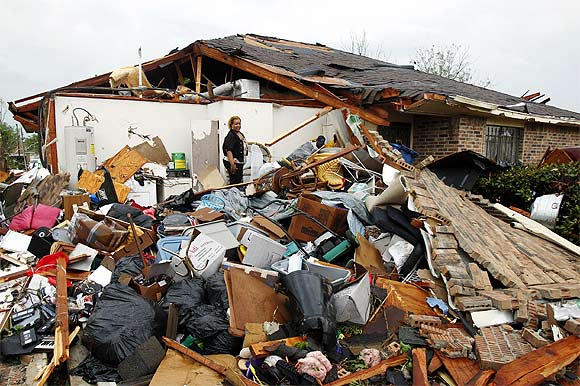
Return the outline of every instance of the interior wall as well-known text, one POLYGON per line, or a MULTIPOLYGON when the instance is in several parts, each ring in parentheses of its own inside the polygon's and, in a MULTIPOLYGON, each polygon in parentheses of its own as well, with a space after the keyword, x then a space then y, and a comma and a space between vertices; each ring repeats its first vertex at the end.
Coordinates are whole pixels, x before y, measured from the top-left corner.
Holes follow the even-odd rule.
MULTIPOLYGON (((58 154, 65 155, 64 127, 72 125, 72 110, 79 107, 87 110, 98 119, 98 122, 88 122, 87 125, 94 128, 95 153, 98 165, 116 153, 125 145, 134 146, 144 141, 136 135, 129 135, 128 130, 130 126, 140 134, 160 137, 169 153, 184 152, 189 166, 192 159, 191 149, 192 131, 201 138, 206 135, 212 121, 219 121, 219 159, 223 157, 221 153, 221 145, 227 133, 227 121, 231 115, 239 115, 242 120, 242 129, 248 141, 264 143, 285 132, 315 114, 320 109, 305 107, 283 106, 277 104, 242 101, 222 101, 204 105, 111 99, 56 96, 55 101, 57 145, 58 154)), ((271 148, 274 160, 278 160, 289 153, 301 144, 323 133, 323 125, 326 121, 324 117, 305 127, 271 148)), ((59 170, 68 170, 65 156, 59 156, 59 170)), ((86 114, 78 109, 76 113, 81 125, 86 114)), ((223 174, 223 166, 220 162, 219 167, 223 174)))

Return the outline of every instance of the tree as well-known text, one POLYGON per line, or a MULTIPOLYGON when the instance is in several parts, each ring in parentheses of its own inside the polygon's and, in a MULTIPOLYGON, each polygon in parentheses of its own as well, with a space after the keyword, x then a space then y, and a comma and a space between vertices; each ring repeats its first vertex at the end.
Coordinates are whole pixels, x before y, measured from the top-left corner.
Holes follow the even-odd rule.
POLYGON ((0 122, 0 169, 5 170, 13 166, 11 161, 12 161, 10 156, 18 150, 19 142, 19 138, 15 127, 3 122, 0 122))
POLYGON ((350 40, 347 44, 343 43, 343 49, 351 53, 362 56, 365 56, 381 60, 387 60, 386 56, 381 43, 375 45, 374 49, 372 48, 373 44, 367 39, 366 30, 363 29, 362 32, 358 33, 351 30, 350 36, 350 40))
POLYGON ((488 87, 491 83, 490 79, 482 80, 473 80, 474 71, 471 66, 469 50, 457 44, 450 44, 452 45, 439 47, 434 45, 427 49, 419 48, 416 52, 413 62, 417 70, 437 75, 461 82, 474 84, 483 87, 488 87))
POLYGON ((38 134, 35 133, 25 138, 24 139, 24 149, 25 153, 38 155, 38 134))

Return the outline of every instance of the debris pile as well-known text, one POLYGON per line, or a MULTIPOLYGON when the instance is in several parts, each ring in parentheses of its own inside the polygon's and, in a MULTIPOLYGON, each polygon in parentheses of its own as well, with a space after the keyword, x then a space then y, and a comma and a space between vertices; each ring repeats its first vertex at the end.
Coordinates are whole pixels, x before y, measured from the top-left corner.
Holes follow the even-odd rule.
POLYGON ((414 168, 401 152, 370 130, 355 116, 346 117, 347 142, 326 148, 320 138, 304 145, 254 179, 235 186, 212 187, 201 181, 192 188, 145 206, 130 198, 135 183, 162 178, 170 158, 159 138, 134 148, 126 146, 95 171, 80 170, 78 176, 51 174, 45 169, 35 169, 8 181, 3 192, 0 250, 0 354, 10 359, 29 354, 44 364, 33 377, 41 386, 68 362, 70 385, 111 381, 121 384, 182 385, 222 384, 245 385, 347 385, 351 384, 442 385, 535 385, 550 381, 576 385, 580 371, 580 257, 573 248, 537 237, 539 225, 529 232, 510 223, 517 217, 477 196, 447 186, 423 163, 414 168), (78 177, 78 191, 69 191, 69 181, 78 177))

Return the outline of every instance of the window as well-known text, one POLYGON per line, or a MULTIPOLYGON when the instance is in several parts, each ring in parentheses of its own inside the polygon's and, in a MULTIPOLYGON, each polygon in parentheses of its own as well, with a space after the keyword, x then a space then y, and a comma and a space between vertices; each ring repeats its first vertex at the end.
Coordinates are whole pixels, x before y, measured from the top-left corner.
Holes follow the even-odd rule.
POLYGON ((521 133, 519 128, 493 125, 486 125, 485 150, 485 156, 501 165, 513 165, 517 163, 519 159, 521 133))

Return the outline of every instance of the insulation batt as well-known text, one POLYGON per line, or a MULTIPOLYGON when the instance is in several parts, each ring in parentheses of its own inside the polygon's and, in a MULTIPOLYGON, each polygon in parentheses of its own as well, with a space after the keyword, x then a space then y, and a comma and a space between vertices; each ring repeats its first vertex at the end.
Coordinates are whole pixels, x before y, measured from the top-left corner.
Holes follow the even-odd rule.
POLYGON ((317 379, 322 382, 325 379, 327 372, 331 370, 332 366, 327 358, 319 351, 315 351, 313 352, 309 352, 305 358, 299 360, 297 364, 297 371, 301 374, 307 374, 317 379))

